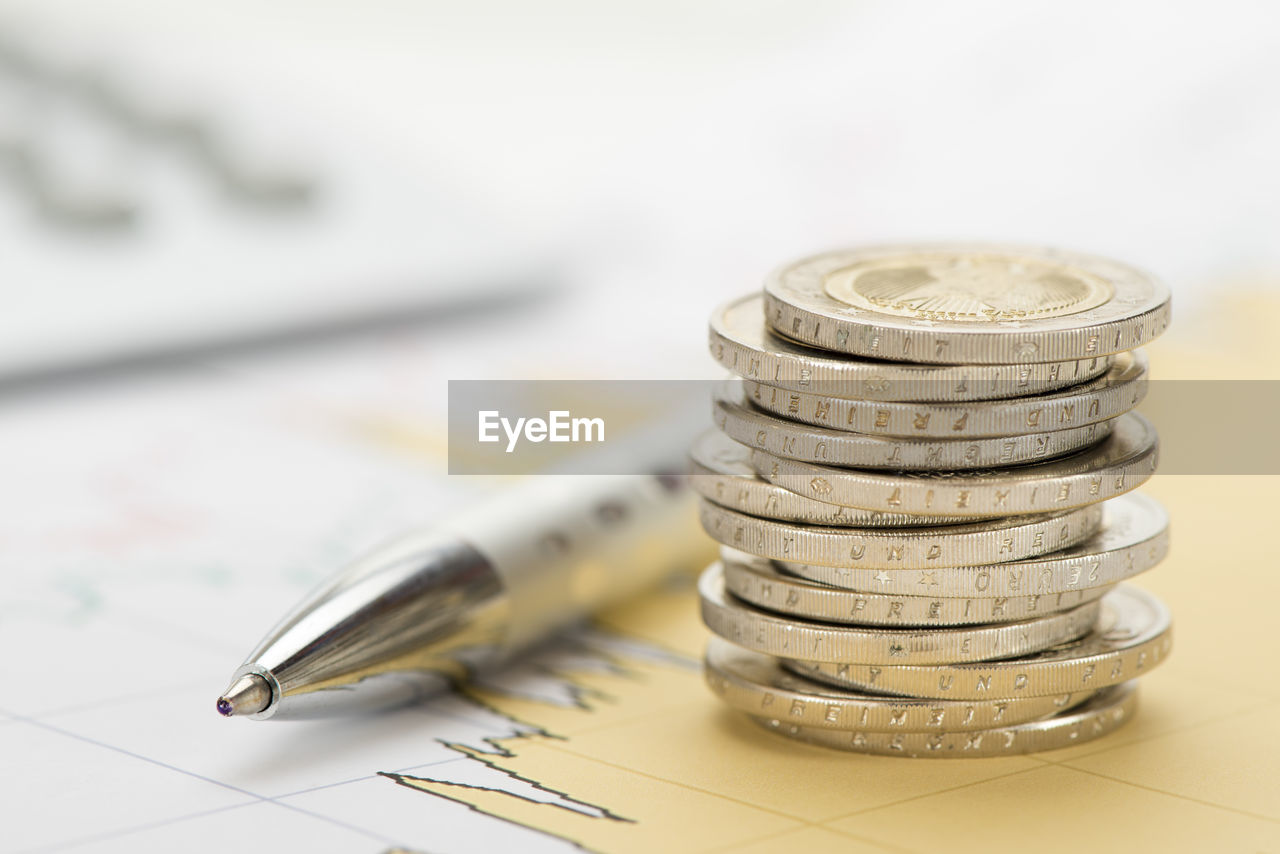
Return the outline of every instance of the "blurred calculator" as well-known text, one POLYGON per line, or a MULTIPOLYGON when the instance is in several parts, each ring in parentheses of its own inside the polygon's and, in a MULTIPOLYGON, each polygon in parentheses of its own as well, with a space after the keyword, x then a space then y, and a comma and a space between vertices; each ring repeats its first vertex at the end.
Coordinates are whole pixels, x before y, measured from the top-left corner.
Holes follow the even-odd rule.
POLYGON ((129 55, 124 63, 96 64, 55 39, 37 37, 0 26, 0 379, 296 334, 422 316, 464 304, 533 295, 548 286, 546 261, 534 247, 519 245, 474 198, 430 179, 422 164, 402 164, 362 135, 359 125, 309 110, 314 104, 235 72, 235 56, 226 57, 213 86, 184 94, 182 74, 170 75, 154 57, 129 55))

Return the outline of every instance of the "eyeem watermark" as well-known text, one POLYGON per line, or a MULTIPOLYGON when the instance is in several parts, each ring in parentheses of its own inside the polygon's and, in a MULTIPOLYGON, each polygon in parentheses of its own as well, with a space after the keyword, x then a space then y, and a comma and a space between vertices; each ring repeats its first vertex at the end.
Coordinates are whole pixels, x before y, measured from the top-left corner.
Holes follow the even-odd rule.
MULTIPOLYGON (((455 475, 602 474, 644 474, 658 465, 682 471, 688 447, 712 425, 709 402, 726 391, 722 380, 450 380, 448 396, 448 472, 455 475)), ((1143 388, 1116 395, 1115 408, 1123 409, 1140 397, 1139 413, 1152 421, 1160 435, 1160 475, 1280 475, 1280 444, 1274 440, 1280 425, 1280 380, 1152 380, 1143 388)), ((886 401, 904 414, 902 419, 882 418, 875 398, 854 395, 849 388, 812 382, 803 392, 769 391, 769 385, 747 384, 748 403, 770 407, 760 418, 792 433, 834 428, 874 435, 883 443, 968 441, 952 436, 981 411, 1011 406, 1026 391, 1015 381, 988 389, 994 400, 920 405, 920 410, 886 401), (926 417, 934 406, 943 406, 950 418, 926 417), (829 401, 847 398, 844 419, 829 401)), ((1120 387, 1083 385, 1056 392, 1051 398, 1078 396, 1082 400, 1055 403, 1057 415, 1036 416, 1033 408, 1016 426, 1016 434, 1033 438, 1080 422, 1067 420, 1091 415, 1087 399, 1120 387)), ((739 454, 765 447, 771 435, 742 434, 739 454)), ((954 385, 938 381, 924 397, 946 401, 954 385)), ((778 438, 779 450, 797 454, 799 446, 778 438)), ((885 464, 893 462, 892 449, 885 451, 885 464)))
POLYGON ((533 443, 543 442, 564 443, 603 442, 605 438, 605 423, 603 418, 573 417, 568 410, 549 410, 547 419, 518 417, 514 421, 505 417, 497 410, 483 410, 478 412, 478 429, 477 440, 482 443, 498 443, 506 436, 506 453, 513 453, 522 438, 533 443))

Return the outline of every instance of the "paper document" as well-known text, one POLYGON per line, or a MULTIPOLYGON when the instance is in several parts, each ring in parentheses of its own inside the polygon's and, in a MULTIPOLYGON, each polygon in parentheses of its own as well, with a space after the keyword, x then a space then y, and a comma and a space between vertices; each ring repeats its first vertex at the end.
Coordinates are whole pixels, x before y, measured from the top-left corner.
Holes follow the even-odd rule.
MULTIPOLYGON (((212 705, 227 676, 263 631, 316 581, 371 545, 464 500, 471 480, 441 476, 444 451, 427 395, 412 419, 393 407, 431 344, 400 341, 343 363, 304 359, 266 371, 221 364, 10 398, 0 419, 0 557, 5 588, 0 597, 0 850, 225 852, 252 834, 255 848, 306 851, 556 852, 863 851, 991 851, 1032 844, 1038 850, 1273 850, 1280 835, 1279 759, 1269 609, 1279 586, 1264 539, 1230 535, 1241 526, 1270 525, 1274 477, 1157 477, 1147 489, 1170 508, 1175 544, 1170 560, 1139 580, 1167 601, 1176 618, 1174 655, 1142 682, 1140 713, 1116 734, 1078 748, 1027 757, 939 762, 847 755, 788 742, 724 708, 703 685, 697 659, 705 642, 691 584, 663 588, 461 694, 381 716, 302 723, 223 720, 212 705)), ((1187 321, 1151 357, 1167 374, 1280 363, 1266 335, 1213 342, 1187 321)))

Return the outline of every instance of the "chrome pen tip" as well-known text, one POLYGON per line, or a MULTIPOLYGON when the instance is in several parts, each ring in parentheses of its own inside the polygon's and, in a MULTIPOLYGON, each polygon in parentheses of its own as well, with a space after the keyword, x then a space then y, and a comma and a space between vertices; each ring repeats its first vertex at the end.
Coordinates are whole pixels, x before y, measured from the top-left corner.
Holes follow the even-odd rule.
POLYGON ((269 684, 264 678, 255 674, 248 674, 236 679, 218 699, 216 704, 217 712, 227 718, 237 715, 250 715, 264 711, 271 705, 272 692, 269 684))

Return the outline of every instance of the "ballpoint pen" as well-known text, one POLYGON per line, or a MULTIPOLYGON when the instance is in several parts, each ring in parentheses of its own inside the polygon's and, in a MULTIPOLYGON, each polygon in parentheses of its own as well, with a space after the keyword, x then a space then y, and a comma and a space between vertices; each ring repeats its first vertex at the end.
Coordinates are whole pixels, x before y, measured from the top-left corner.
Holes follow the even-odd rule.
POLYGON ((623 600, 671 572, 709 559, 709 542, 697 526, 691 494, 683 478, 669 475, 534 475, 492 500, 428 530, 399 539, 348 567, 297 606, 252 651, 216 704, 219 714, 259 719, 316 717, 406 703, 440 690, 598 609, 623 600))

